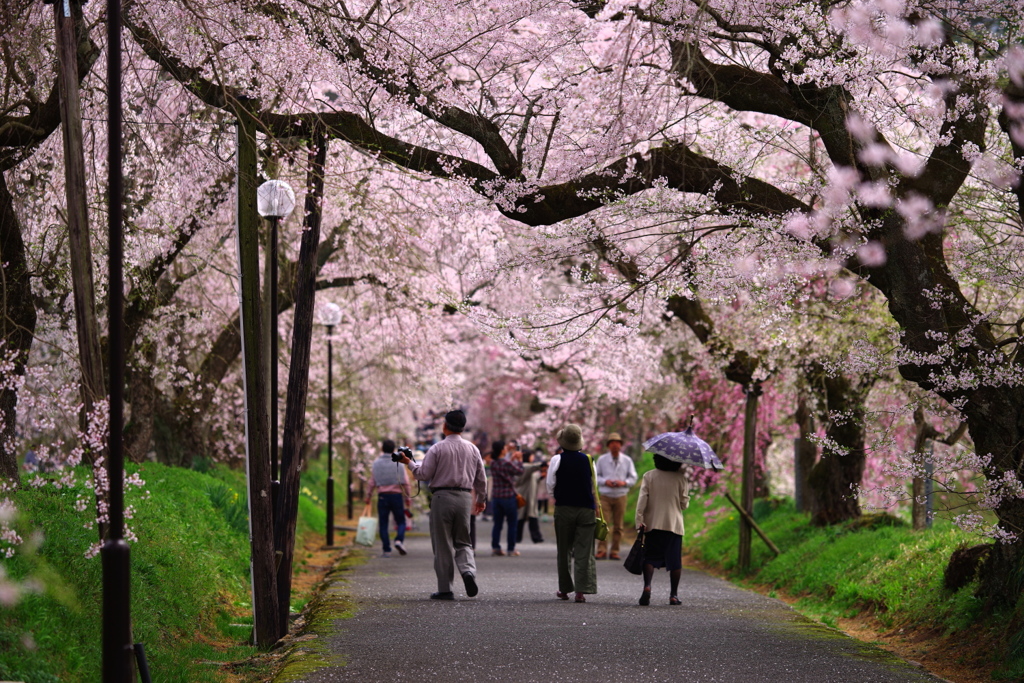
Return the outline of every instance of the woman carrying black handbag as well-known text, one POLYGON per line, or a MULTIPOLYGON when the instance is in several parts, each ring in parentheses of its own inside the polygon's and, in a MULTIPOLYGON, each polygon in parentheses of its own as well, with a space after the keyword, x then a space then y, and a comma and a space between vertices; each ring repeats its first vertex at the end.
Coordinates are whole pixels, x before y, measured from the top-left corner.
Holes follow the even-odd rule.
POLYGON ((648 471, 642 479, 635 516, 637 529, 640 533, 637 543, 642 543, 644 588, 638 603, 643 606, 650 605, 651 583, 655 568, 664 567, 670 572, 670 605, 679 605, 678 588, 682 570, 682 539, 684 528, 682 512, 689 505, 689 482, 685 472, 681 471, 682 464, 654 454, 655 469, 648 471))
POLYGON ((624 562, 624 566, 631 574, 640 575, 643 573, 644 559, 644 551, 645 535, 643 530, 639 530, 636 541, 633 544, 624 562))

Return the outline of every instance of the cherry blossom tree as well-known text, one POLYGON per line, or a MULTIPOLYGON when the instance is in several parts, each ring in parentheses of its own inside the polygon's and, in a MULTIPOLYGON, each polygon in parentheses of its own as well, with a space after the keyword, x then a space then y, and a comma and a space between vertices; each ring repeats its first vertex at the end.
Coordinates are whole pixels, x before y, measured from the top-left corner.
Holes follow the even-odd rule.
MULTIPOLYGON (((761 299, 785 301, 807 276, 825 275, 841 295, 859 279, 879 292, 894 322, 893 359, 903 377, 960 410, 989 482, 1012 480, 1024 460, 1020 336, 1020 229, 1024 192, 1016 181, 1024 150, 1020 131, 1024 99, 1021 55, 1006 47, 1018 41, 1020 2, 860 0, 819 4, 782 0, 767 2, 487 2, 434 0, 427 2, 348 2, 328 8, 310 2, 126 4, 126 17, 139 83, 151 84, 188 147, 159 146, 163 153, 148 157, 140 124, 138 169, 169 184, 135 197, 156 236, 170 224, 188 233, 189 220, 163 221, 154 196, 169 199, 173 162, 200 165, 205 181, 179 187, 191 195, 203 193, 231 162, 226 128, 238 115, 252 116, 272 160, 322 132, 342 169, 392 166, 356 194, 371 198, 387 182, 431 196, 433 220, 421 217, 410 241, 390 230, 375 253, 387 263, 402 262, 407 246, 427 254, 450 244, 471 218, 489 212, 499 248, 515 252, 543 240, 548 263, 562 262, 603 291, 587 290, 607 311, 566 323, 563 281, 543 277, 519 283, 531 302, 552 294, 545 340, 504 334, 474 312, 474 287, 465 274, 431 268, 432 277, 377 278, 387 296, 467 314, 513 351, 508 367, 521 361, 568 369, 568 351, 536 352, 597 331, 655 362, 644 334, 674 305, 684 315, 695 303, 727 306, 741 288, 761 299), (614 278, 582 252, 598 247, 641 279, 614 278)), ((200 230, 179 253, 209 266, 208 277, 182 278, 165 327, 140 323, 140 339, 158 339, 172 356, 185 328, 196 343, 166 368, 176 416, 235 399, 216 391, 233 369, 232 282, 216 248, 221 235, 200 230), (215 310, 221 327, 201 326, 215 310)), ((740 327, 770 353, 755 357, 715 317, 715 334, 699 325, 727 369, 763 379, 783 364, 770 338, 786 316, 771 317, 760 328, 740 327)), ((1024 540, 993 547, 986 566, 984 591, 995 599, 1004 594, 1001 580, 1022 563, 1024 540)), ((988 500, 1008 541, 1024 526, 1024 501, 1009 484, 988 500)), ((341 261, 333 277, 326 258, 319 272, 371 297, 367 260, 341 261)), ((230 207, 213 192, 199 213, 209 225, 229 226, 230 207)), ((579 392, 626 373, 589 377, 596 364, 581 357, 579 392)), ((593 407, 594 421, 615 394, 634 394, 609 384, 593 407)), ((157 255, 174 252, 174 240, 140 241, 157 255)), ((158 289, 190 269, 176 265, 152 281, 158 289)), ((863 377, 853 365, 847 394, 862 394, 863 377)), ((346 225, 327 211, 325 232, 346 225)), ((436 321, 410 314, 426 330, 436 321)), ((139 368, 155 366, 139 353, 139 368)))

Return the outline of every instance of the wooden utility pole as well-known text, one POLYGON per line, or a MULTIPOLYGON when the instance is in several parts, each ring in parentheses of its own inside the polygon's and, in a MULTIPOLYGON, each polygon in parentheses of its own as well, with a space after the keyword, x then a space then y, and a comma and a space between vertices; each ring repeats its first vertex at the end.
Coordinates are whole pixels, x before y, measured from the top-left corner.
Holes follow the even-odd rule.
POLYGON ((918 406, 913 415, 916 431, 913 459, 915 470, 925 476, 915 476, 912 481, 912 526, 914 530, 923 530, 932 526, 930 517, 931 509, 932 483, 931 474, 931 453, 927 445, 930 440, 937 440, 947 445, 952 445, 958 442, 966 432, 967 427, 966 422, 961 423, 957 429, 945 438, 928 422, 923 409, 918 406))
POLYGON ((259 253, 258 237, 260 218, 257 212, 257 155, 256 122, 244 108, 238 107, 236 211, 239 271, 239 307, 245 399, 246 460, 251 552, 251 572, 255 642, 259 647, 269 648, 287 632, 280 629, 274 546, 266 382, 262 354, 260 322, 259 253))
MULTIPOLYGON (((55 1, 54 10, 58 64, 58 81, 65 170, 65 187, 73 294, 80 362, 82 374, 80 393, 83 405, 79 424, 84 433, 88 428, 88 418, 97 402, 104 400, 106 392, 94 290, 94 280, 87 208, 87 189, 84 158, 78 68, 78 42, 74 25, 81 17, 80 0, 55 1)), ((86 450, 85 459, 90 465, 102 454, 86 450)))
POLYGON ((762 392, 760 382, 754 381, 745 388, 746 397, 741 500, 742 510, 748 514, 740 516, 739 547, 738 563, 742 571, 749 568, 751 559, 752 528, 748 520, 753 518, 753 506, 755 482, 754 459, 756 442, 757 412, 758 398, 762 392))
POLYGON ((321 131, 316 131, 310 144, 303 226, 295 285, 294 319, 280 471, 281 484, 275 519, 275 547, 282 556, 277 576, 279 611, 282 631, 287 632, 289 615, 291 586, 303 445, 314 312, 316 277, 316 256, 320 240, 327 142, 321 131))

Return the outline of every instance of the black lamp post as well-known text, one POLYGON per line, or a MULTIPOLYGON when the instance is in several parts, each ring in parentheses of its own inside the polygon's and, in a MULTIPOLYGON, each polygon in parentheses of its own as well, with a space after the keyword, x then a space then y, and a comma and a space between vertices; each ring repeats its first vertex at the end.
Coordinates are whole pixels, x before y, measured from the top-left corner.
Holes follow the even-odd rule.
POLYGON ((108 180, 108 266, 109 272, 108 295, 108 363, 110 394, 108 451, 109 511, 108 537, 101 546, 103 581, 102 613, 103 617, 102 660, 102 683, 129 683, 133 678, 130 614, 130 550, 123 533, 124 517, 123 482, 124 478, 123 428, 124 424, 123 403, 125 372, 125 348, 123 310, 123 222, 122 117, 121 0, 107 0, 108 180))
POLYGON ((270 234, 268 252, 270 271, 268 286, 269 296, 269 316, 268 327, 270 334, 269 361, 270 451, 271 459, 272 497, 274 509, 276 511, 279 487, 278 404, 278 345, 279 339, 277 323, 278 303, 278 229, 280 221, 290 215, 295 205, 295 197, 294 192, 288 183, 278 180, 270 180, 260 185, 257 191, 257 210, 260 215, 270 221, 270 234))
POLYGON ((333 466, 333 356, 332 339, 333 329, 341 320, 341 308, 334 303, 328 303, 323 306, 320 313, 321 322, 326 328, 327 335, 328 381, 327 391, 328 447, 327 459, 328 465, 328 475, 326 489, 327 518, 326 523, 326 546, 334 546, 334 489, 333 466))

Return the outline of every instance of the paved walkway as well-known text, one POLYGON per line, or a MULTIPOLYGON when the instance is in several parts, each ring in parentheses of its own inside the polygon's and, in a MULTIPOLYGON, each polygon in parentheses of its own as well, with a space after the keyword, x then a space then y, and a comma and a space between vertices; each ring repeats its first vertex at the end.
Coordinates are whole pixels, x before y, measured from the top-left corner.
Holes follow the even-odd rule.
POLYGON ((651 607, 637 606, 642 580, 626 572, 620 562, 598 561, 598 592, 584 604, 556 600, 554 528, 545 524, 545 543, 520 545, 521 557, 492 557, 489 549, 490 524, 480 524, 478 545, 479 597, 467 599, 457 576, 455 602, 430 601, 427 596, 436 589, 429 538, 417 535, 407 540, 408 557, 379 558, 379 545, 366 564, 352 571, 342 589, 353 593, 358 606, 357 616, 335 622, 336 630, 326 641, 344 665, 321 670, 303 680, 312 683, 340 681, 418 681, 436 683, 455 681, 574 682, 691 681, 733 683, 760 682, 934 683, 939 680, 888 653, 806 620, 783 603, 737 587, 699 571, 685 569, 679 591, 683 606, 668 606, 668 576, 662 569, 655 575, 651 607))

